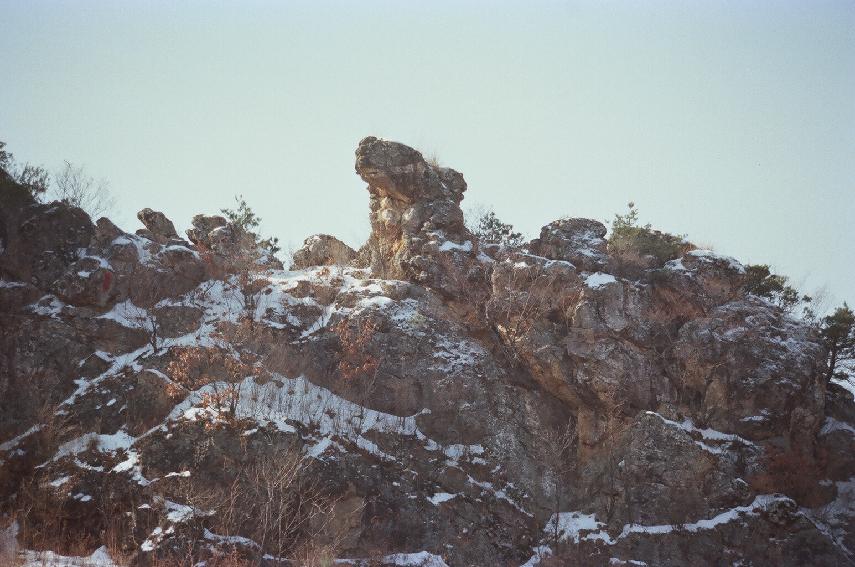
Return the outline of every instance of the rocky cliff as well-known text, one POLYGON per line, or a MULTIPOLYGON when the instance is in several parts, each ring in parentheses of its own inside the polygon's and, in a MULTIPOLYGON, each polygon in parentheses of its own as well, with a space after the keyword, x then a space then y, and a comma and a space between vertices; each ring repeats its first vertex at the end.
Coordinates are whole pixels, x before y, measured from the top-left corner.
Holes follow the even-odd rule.
POLYGON ((823 380, 823 351, 812 329, 744 289, 741 263, 686 244, 674 258, 632 258, 610 251, 604 225, 591 219, 563 218, 546 225, 538 238, 519 248, 482 243, 465 228, 460 204, 467 186, 460 172, 430 164, 413 148, 369 136, 356 149, 356 173, 367 183, 372 236, 358 252, 326 234, 308 238, 288 271, 257 247, 253 236, 221 218, 198 215, 184 240, 164 214, 146 208, 137 215, 146 228, 131 234, 64 203, 40 203, 0 171, 0 548, 0 560, 85 556, 91 564, 174 565, 327 565, 337 558, 350 564, 459 566, 638 565, 848 565, 855 551, 855 407, 850 393, 823 380))

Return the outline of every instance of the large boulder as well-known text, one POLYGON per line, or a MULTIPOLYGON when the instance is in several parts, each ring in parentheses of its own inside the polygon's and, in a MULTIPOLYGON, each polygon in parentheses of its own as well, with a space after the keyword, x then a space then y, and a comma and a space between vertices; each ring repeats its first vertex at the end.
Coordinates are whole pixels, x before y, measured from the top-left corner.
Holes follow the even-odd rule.
POLYGON ((95 234, 93 238, 93 245, 101 249, 109 247, 112 242, 124 234, 124 232, 109 219, 105 217, 101 217, 96 222, 96 227, 95 234))
POLYGON ((569 261, 580 270, 597 271, 604 269, 608 260, 606 250, 607 243, 605 239, 606 227, 598 221, 590 219, 578 218, 562 218, 546 225, 541 230, 540 237, 529 243, 529 248, 532 253, 551 259, 569 261))
POLYGON ((13 279, 32 283, 40 287, 47 287, 61 276, 70 265, 78 260, 80 251, 90 245, 95 229, 87 213, 81 209, 59 201, 45 204, 37 203, 22 186, 7 178, 0 183, 0 274, 6 274, 13 279))
POLYGON ((302 269, 314 266, 339 265, 350 265, 356 257, 356 251, 343 242, 332 236, 324 234, 312 235, 305 240, 302 247, 293 253, 293 269, 302 269))
POLYGON ((178 235, 172 222, 162 212, 153 210, 149 208, 145 208, 137 213, 137 218, 144 224, 146 228, 155 240, 163 244, 167 243, 171 239, 177 239, 178 235))
POLYGON ((187 230, 187 235, 191 242, 203 251, 208 251, 224 256, 233 255, 253 249, 255 245, 254 236, 239 227, 227 221, 224 217, 216 215, 199 215, 192 217, 192 228, 187 230))

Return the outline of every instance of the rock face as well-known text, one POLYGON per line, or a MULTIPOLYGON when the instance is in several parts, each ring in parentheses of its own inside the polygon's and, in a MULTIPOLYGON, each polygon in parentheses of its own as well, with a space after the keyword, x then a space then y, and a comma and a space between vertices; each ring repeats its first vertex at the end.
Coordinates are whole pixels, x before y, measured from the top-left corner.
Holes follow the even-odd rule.
POLYGON ((56 280, 76 258, 79 249, 87 247, 95 230, 87 214, 80 209, 60 202, 46 204, 36 203, 26 190, 8 178, 0 183, 0 272, 11 278, 44 287, 56 280))
POLYGON ((357 252, 333 236, 322 234, 311 236, 305 240, 302 247, 293 253, 293 269, 302 269, 316 266, 339 265, 350 265, 357 256, 357 252))
POLYGON ((69 554, 113 553, 136 565, 287 559, 312 566, 335 558, 389 565, 821 565, 852 565, 855 548, 855 405, 850 391, 823 381, 823 352, 813 329, 744 290, 744 269, 737 261, 702 249, 621 272, 621 258, 609 253, 603 225, 588 219, 560 219, 545 226, 537 239, 522 247, 481 247, 463 225, 459 206, 466 186, 460 173, 427 163, 418 151, 401 144, 366 137, 358 146, 356 170, 369 186, 372 234, 360 254, 327 234, 308 238, 288 272, 264 261, 253 237, 219 216, 196 216, 183 244, 154 210, 143 215, 148 237, 127 234, 105 218, 93 225, 80 209, 36 202, 9 178, 0 179, 0 507, 15 514, 15 523, 0 515, 0 542, 69 554))

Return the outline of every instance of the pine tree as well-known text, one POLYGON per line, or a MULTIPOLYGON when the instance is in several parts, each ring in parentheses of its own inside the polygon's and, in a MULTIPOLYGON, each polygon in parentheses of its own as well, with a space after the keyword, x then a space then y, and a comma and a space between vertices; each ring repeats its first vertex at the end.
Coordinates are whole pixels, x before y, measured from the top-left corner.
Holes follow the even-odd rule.
POLYGON ((278 253, 281 249, 278 244, 278 238, 275 237, 260 239, 253 229, 257 228, 262 220, 260 219, 247 203, 243 195, 236 195, 235 198, 237 205, 237 209, 221 209, 221 212, 231 224, 241 229, 245 232, 253 236, 261 247, 272 255, 278 253))
POLYGON ((471 232, 483 243, 494 244, 499 244, 507 246, 518 247, 523 243, 523 237, 521 233, 514 231, 513 225, 501 221, 492 210, 486 210, 477 219, 475 225, 471 228, 471 232))
POLYGON ((50 185, 50 175, 44 167, 26 163, 21 165, 16 163, 13 153, 9 152, 6 148, 5 142, 0 141, 0 168, 8 174, 18 183, 26 188, 30 193, 34 197, 38 198, 46 193, 50 185))
POLYGON ((827 355, 827 371, 826 378, 829 382, 833 378, 846 378, 842 368, 843 363, 855 360, 855 315, 845 302, 842 307, 837 308, 834 313, 823 318, 820 334, 825 346, 827 355))
POLYGON ((789 279, 785 276, 772 273, 768 265, 746 265, 745 270, 745 290, 751 294, 768 299, 786 311, 791 313, 799 304, 804 304, 804 313, 807 317, 811 312, 807 305, 813 300, 810 295, 801 295, 798 290, 789 284, 789 279))

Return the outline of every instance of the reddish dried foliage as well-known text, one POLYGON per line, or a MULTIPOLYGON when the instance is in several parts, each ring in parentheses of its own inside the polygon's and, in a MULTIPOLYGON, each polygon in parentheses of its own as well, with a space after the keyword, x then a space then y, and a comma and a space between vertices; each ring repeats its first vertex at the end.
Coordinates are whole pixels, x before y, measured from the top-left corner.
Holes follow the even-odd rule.
POLYGON ((374 376, 380 365, 380 361, 369 352, 370 343, 379 329, 378 323, 372 320, 364 320, 359 322, 354 326, 349 325, 347 320, 343 320, 337 324, 333 328, 339 338, 341 346, 340 356, 337 365, 338 373, 346 380, 353 380, 366 377, 374 376))
POLYGON ((813 456, 794 450, 769 449, 763 461, 765 471, 749 478, 752 487, 759 492, 766 493, 782 493, 793 498, 801 504, 810 506, 814 504, 813 500, 817 498, 817 485, 822 476, 822 466, 813 456))

